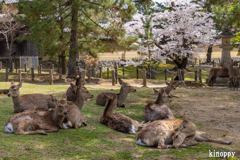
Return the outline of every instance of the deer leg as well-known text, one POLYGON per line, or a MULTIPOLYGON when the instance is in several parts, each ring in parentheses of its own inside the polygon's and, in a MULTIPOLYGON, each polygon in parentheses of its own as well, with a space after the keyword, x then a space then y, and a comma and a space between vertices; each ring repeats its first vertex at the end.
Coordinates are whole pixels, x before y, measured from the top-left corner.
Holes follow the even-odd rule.
POLYGON ((51 132, 58 132, 59 130, 59 128, 57 127, 52 127, 49 129, 45 129, 42 131, 48 132, 46 133, 51 132))
POLYGON ((165 143, 163 142, 165 142, 164 138, 163 138, 159 140, 158 143, 157 149, 158 148, 159 149, 163 149, 174 148, 174 146, 172 145, 165 145, 165 143))

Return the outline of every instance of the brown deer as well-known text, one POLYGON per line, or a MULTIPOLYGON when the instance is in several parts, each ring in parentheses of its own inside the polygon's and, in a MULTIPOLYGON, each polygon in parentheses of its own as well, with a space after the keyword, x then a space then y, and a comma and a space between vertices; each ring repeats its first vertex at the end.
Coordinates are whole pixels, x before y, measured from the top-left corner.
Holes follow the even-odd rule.
POLYGON ((216 78, 219 77, 223 78, 225 77, 229 77, 229 72, 227 67, 215 67, 211 68, 209 72, 208 85, 212 87, 213 87, 213 83, 216 78))
POLYGON ((112 96, 117 95, 117 107, 123 107, 124 109, 125 105, 123 104, 126 99, 127 99, 128 93, 132 92, 136 92, 136 89, 135 89, 129 84, 125 82, 124 82, 120 79, 119 81, 121 85, 120 93, 116 94, 116 93, 107 92, 103 92, 98 95, 96 100, 96 104, 99 105, 104 106, 106 103, 106 99, 104 95, 105 94, 110 97, 114 97, 112 96))
MULTIPOLYGON (((174 96, 170 93, 171 91, 172 90, 176 90, 177 84, 179 83, 175 82, 169 82, 171 83, 167 82, 166 83, 167 87, 164 87, 165 91, 167 94, 169 98, 176 97, 178 96, 174 96)), ((158 95, 158 91, 154 89, 155 94, 158 95)))
MULTIPOLYGON (((66 93, 67 97, 67 101, 75 101, 76 97, 77 87, 78 85, 73 84, 75 83, 70 83, 70 87, 67 89, 66 93)), ((90 99, 90 98, 86 100, 88 101, 92 100, 90 99)), ((85 87, 81 87, 83 88, 87 90, 85 87)))
POLYGON ((164 105, 164 103, 168 103, 172 101, 170 100, 169 100, 168 96, 164 89, 162 89, 159 91, 155 89, 153 90, 158 93, 158 97, 156 101, 153 103, 151 102, 147 104, 144 108, 145 112, 144 114, 145 122, 152 122, 157 120, 168 119, 174 119, 174 116, 172 112, 168 106, 164 105))
POLYGON ((48 132, 58 132, 60 126, 64 118, 67 113, 66 107, 67 105, 66 99, 66 95, 63 95, 62 99, 61 100, 57 100, 53 97, 52 97, 55 101, 57 107, 55 109, 47 111, 33 110, 35 111, 28 111, 16 114, 10 118, 9 119, 4 128, 6 133, 15 133, 19 135, 24 134, 45 134, 48 132))
POLYGON ((114 113, 113 110, 117 108, 117 95, 112 96, 114 97, 109 97, 108 95, 104 94, 106 101, 107 101, 105 107, 103 114, 100 119, 100 123, 101 123, 109 127, 110 128, 120 132, 132 134, 134 134, 138 131, 140 126, 139 122, 136 121, 122 114, 118 113, 114 113))
POLYGON ((233 66, 234 61, 232 60, 230 60, 225 63, 225 64, 228 69, 229 73, 230 85, 230 90, 232 90, 232 87, 234 91, 236 87, 237 91, 238 89, 238 84, 239 68, 237 66, 233 66))
POLYGON ((25 111, 36 110, 48 110, 50 104, 51 99, 50 95, 38 94, 32 94, 24 95, 20 96, 19 90, 22 86, 22 83, 24 82, 21 82, 17 85, 16 86, 13 80, 11 83, 11 86, 9 90, 8 97, 12 97, 13 102, 14 106, 14 112, 16 113, 25 111))
MULTIPOLYGON (((82 86, 78 86, 76 92, 77 96, 75 102, 68 102, 67 105, 66 110, 67 108, 67 114, 62 123, 60 126, 60 128, 66 129, 71 128, 79 128, 83 123, 86 127, 87 125, 87 118, 85 118, 82 114, 80 110, 82 109, 84 102, 84 100, 86 100, 90 98, 93 98, 93 96, 87 89, 83 88, 80 87, 82 86)), ((54 102, 54 99, 53 100, 54 102)))
POLYGON ((194 146, 198 144, 197 141, 203 142, 212 142, 224 144, 229 144, 233 143, 229 141, 224 141, 212 139, 204 137, 201 136, 197 133, 195 124, 191 122, 186 120, 176 119, 164 119, 166 120, 161 120, 155 121, 151 123, 142 129, 138 134, 136 143, 139 145, 150 146, 156 146, 160 149, 185 147, 190 146, 194 146))

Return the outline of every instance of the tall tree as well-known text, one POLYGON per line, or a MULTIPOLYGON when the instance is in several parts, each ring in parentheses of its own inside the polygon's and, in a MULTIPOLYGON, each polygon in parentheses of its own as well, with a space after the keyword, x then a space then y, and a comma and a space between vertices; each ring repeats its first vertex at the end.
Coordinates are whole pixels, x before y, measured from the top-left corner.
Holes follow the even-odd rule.
MULTIPOLYGON (((156 40, 155 47, 157 48, 155 52, 154 56, 160 58, 164 56, 172 60, 175 64, 177 68, 186 68, 188 57, 194 55, 199 56, 200 52, 206 51, 202 49, 198 46, 205 45, 210 42, 209 41, 213 40, 216 34, 212 17, 212 15, 205 12, 201 12, 202 8, 200 4, 190 3, 190 1, 183 1, 179 0, 174 2, 167 2, 165 5, 166 8, 171 8, 171 10, 166 10, 162 12, 155 13, 152 22, 153 27, 152 31, 156 40)), ((127 30, 128 33, 135 36, 137 35, 136 29, 143 29, 143 23, 137 19, 136 21, 128 22, 131 26, 127 30)), ((141 17, 145 17, 142 14, 141 17)))

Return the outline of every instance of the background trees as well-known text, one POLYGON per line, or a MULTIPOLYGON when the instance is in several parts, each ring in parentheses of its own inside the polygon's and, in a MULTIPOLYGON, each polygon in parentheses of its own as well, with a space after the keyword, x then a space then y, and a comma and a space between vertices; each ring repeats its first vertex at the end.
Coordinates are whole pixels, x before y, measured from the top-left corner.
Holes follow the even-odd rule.
POLYGON ((109 37, 114 40, 123 45, 127 45, 127 43, 123 43, 120 37, 124 37, 125 32, 122 26, 127 20, 131 20, 132 16, 136 11, 134 4, 130 1, 118 0, 92 0, 94 1, 82 0, 76 1, 72 0, 64 1, 66 0, 52 1, 43 0, 39 1, 35 0, 31 1, 20 0, 18 6, 19 10, 26 16, 18 16, 18 20, 25 24, 29 25, 32 32, 30 39, 32 40, 36 40, 46 54, 54 56, 57 55, 62 55, 62 64, 66 64, 64 62, 66 53, 69 53, 68 77, 71 77, 76 74, 76 53, 86 53, 96 58, 98 52, 112 51, 115 49, 110 46, 108 46, 101 41, 102 38, 109 37))
MULTIPOLYGON (((190 3, 190 1, 179 1, 181 0, 173 2, 166 2, 164 8, 172 8, 161 12, 154 13, 151 23, 153 27, 152 29, 153 37, 156 40, 155 45, 155 57, 163 56, 169 58, 175 63, 177 68, 186 68, 188 57, 194 55, 198 56, 200 52, 205 51, 198 46, 206 45, 213 40, 216 34, 212 17, 213 15, 210 13, 200 11, 203 9, 200 4, 190 3)), ((147 15, 137 15, 133 22, 129 22, 125 24, 132 27, 126 27, 127 33, 133 36, 138 36, 138 30, 144 31, 144 24, 139 20, 147 15)), ((142 48, 139 49, 143 50, 146 49, 147 45, 142 45, 142 48)))

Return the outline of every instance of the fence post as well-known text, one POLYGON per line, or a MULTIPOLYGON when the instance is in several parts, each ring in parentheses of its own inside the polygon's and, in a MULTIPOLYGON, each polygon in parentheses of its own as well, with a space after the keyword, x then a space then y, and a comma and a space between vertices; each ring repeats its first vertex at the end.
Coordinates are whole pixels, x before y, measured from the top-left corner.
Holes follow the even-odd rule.
POLYGON ((2 70, 2 62, 0 62, 0 70, 2 70))
POLYGON ((42 64, 40 64, 39 67, 39 72, 41 75, 42 69, 42 64))
POLYGON ((50 69, 52 69, 54 73, 54 65, 55 64, 51 64, 50 69))
POLYGON ((38 75, 40 72, 40 66, 38 66, 38 75))
POLYGON ((112 70, 112 85, 115 86, 115 77, 114 70, 112 70))
POLYGON ((90 71, 90 67, 88 67, 87 71, 88 81, 86 82, 90 83, 90 76, 91 78, 90 71))
POLYGON ((123 66, 123 80, 125 76, 125 68, 123 66))
POLYGON ((95 77, 95 69, 96 68, 92 67, 92 77, 95 77))
POLYGON ((182 74, 180 75, 183 77, 181 77, 184 82, 184 70, 180 70, 182 74))
POLYGON ((115 71, 115 82, 117 85, 118 81, 118 68, 116 64, 115 71))
POLYGON ((199 67, 201 67, 201 60, 199 60, 199 67))
POLYGON ((199 81, 202 83, 201 70, 200 68, 199 71, 199 81))
POLYGON ((195 81, 197 81, 197 71, 195 71, 195 81))
POLYGON ((165 82, 167 79, 167 70, 166 69, 164 70, 165 74, 165 82))
POLYGON ((22 77, 21 70, 20 68, 18 71, 18 82, 21 82, 22 77))
POLYGON ((100 65, 99 70, 100 71, 99 74, 100 72, 99 78, 102 78, 102 67, 100 65))
POLYGON ((27 64, 24 64, 24 67, 26 73, 27 71, 27 64))
POLYGON ((197 63, 197 59, 195 57, 195 66, 197 63))
POLYGON ((12 63, 12 72, 14 72, 14 67, 15 69, 14 64, 14 63, 12 63))
POLYGON ((153 68, 149 67, 149 79, 152 79, 152 69, 153 68))
POLYGON ((86 71, 84 70, 80 72, 81 76, 81 79, 79 79, 83 82, 82 85, 85 85, 85 79, 86 71))
POLYGON ((138 78, 138 73, 139 71, 137 66, 136 70, 137 74, 136 72, 137 78, 138 80, 139 76, 138 78))
POLYGON ((142 72, 143 76, 142 74, 143 80, 143 87, 147 87, 146 74, 146 69, 143 69, 142 72))
POLYGON ((17 65, 15 65, 16 69, 15 67, 16 71, 16 73, 18 73, 17 69, 17 65))
POLYGON ((8 68, 6 68, 6 82, 8 82, 8 68))
POLYGON ((182 79, 181 73, 181 69, 177 69, 177 72, 179 81, 183 80, 182 79))
POLYGON ((172 70, 171 75, 171 82, 174 82, 174 72, 172 70))
POLYGON ((62 68, 59 68, 59 80, 63 79, 62 78, 62 68))
POLYGON ((50 69, 49 72, 49 81, 50 85, 53 85, 53 69, 50 69))
POLYGON ((31 68, 31 80, 34 81, 34 68, 31 68))
POLYGON ((109 79, 109 68, 107 68, 107 79, 109 79))

